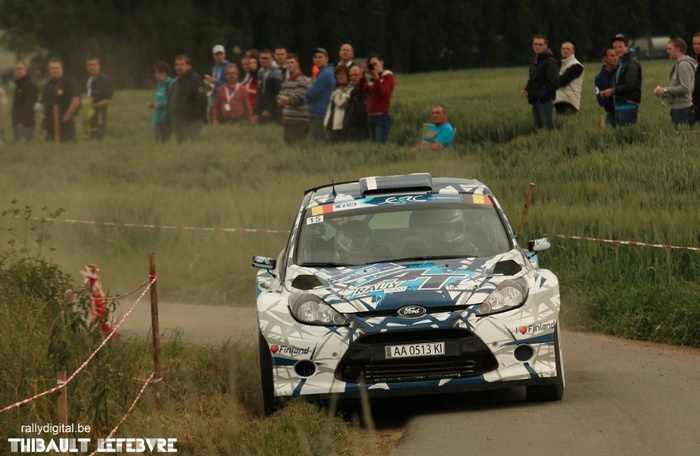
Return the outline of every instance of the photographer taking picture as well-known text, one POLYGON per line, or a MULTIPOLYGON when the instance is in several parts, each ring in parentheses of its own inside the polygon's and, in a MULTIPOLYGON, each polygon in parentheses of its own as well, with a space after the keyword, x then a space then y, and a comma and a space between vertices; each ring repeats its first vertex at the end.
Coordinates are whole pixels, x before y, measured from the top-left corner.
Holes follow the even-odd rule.
POLYGON ((372 54, 368 59, 367 63, 362 65, 364 73, 370 77, 368 82, 362 89, 368 94, 366 99, 370 140, 375 143, 380 144, 386 144, 393 121, 390 112, 390 108, 391 100, 395 84, 394 76, 392 72, 384 68, 384 62, 379 54, 372 54))

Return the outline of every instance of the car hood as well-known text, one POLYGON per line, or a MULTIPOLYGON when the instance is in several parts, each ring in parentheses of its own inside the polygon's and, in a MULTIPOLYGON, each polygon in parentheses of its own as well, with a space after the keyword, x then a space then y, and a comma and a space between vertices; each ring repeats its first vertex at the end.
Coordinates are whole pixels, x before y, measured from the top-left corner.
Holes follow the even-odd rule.
POLYGON ((518 248, 493 257, 401 262, 392 262, 350 267, 328 268, 312 268, 293 265, 288 272, 288 285, 293 290, 314 293, 340 313, 350 313, 394 310, 407 305, 418 304, 427 308, 480 304, 504 279, 522 276, 530 266, 518 248))

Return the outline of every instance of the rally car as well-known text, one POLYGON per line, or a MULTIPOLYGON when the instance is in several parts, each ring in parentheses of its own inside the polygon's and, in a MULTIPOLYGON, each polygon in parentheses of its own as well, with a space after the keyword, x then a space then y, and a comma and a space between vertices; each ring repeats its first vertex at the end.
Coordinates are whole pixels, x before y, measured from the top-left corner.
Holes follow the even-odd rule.
POLYGON ((255 256, 252 263, 257 269, 257 310, 261 383, 265 410, 269 413, 292 396, 315 400, 359 397, 361 391, 372 396, 444 393, 524 386, 529 401, 554 401, 562 399, 565 385, 559 322, 560 297, 558 279, 551 271, 539 268, 537 253, 551 246, 546 238, 528 242, 528 251, 520 247, 503 211, 492 192, 480 180, 436 177, 425 174, 367 177, 352 182, 336 183, 307 190, 285 247, 278 257, 255 256))

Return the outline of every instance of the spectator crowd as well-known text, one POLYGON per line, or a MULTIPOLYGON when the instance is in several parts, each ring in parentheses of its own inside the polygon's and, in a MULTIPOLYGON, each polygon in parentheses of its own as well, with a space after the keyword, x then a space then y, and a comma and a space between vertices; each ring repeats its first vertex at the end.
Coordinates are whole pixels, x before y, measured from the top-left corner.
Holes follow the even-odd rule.
MULTIPOLYGON (((378 144, 387 143, 393 123, 391 107, 395 78, 380 55, 374 53, 359 63, 355 59, 353 47, 347 43, 340 46, 336 64, 323 46, 314 49, 311 75, 303 75, 298 56, 281 44, 273 49, 248 49, 237 64, 228 60, 225 46, 218 44, 212 47, 213 64, 210 73, 201 75, 193 69, 189 56, 182 54, 174 58, 174 78, 169 62, 159 61, 153 66, 156 88, 153 101, 146 104, 151 111, 155 137, 158 142, 168 141, 172 135, 177 142, 200 140, 204 124, 219 126, 241 123, 281 125, 285 144, 296 144, 308 137, 312 140, 334 143, 368 141, 378 144)), ((105 136, 109 109, 114 95, 110 79, 102 72, 99 58, 92 56, 86 59, 87 77, 84 90, 71 78, 64 75, 64 61, 53 57, 48 64, 49 79, 41 89, 29 76, 27 63, 19 59, 14 65, 14 94, 11 105, 11 123, 15 142, 28 142, 41 132, 48 142, 76 141, 77 137, 76 118, 80 116, 83 138, 97 140, 105 136), (37 112, 41 114, 38 126, 35 121, 37 112)), ((554 116, 573 116, 579 113, 585 66, 576 58, 574 44, 568 41, 561 44, 559 60, 554 54, 545 35, 537 34, 532 39, 533 58, 526 85, 520 94, 531 106, 535 129, 554 129, 554 116)), ((626 35, 617 33, 602 52, 602 67, 594 80, 597 102, 605 111, 603 126, 620 127, 636 123, 641 103, 642 67, 626 35)), ((691 38, 694 57, 686 55, 688 46, 682 38, 673 38, 668 43, 667 54, 674 62, 668 85, 655 87, 654 93, 670 110, 671 123, 675 126, 700 122, 700 80, 697 69, 700 56, 700 35, 700 31, 691 38)), ((440 103, 431 106, 431 121, 415 148, 437 150, 452 147, 455 131, 447 119, 447 109, 440 103)), ((5 144, 4 121, 10 102, 0 86, 0 145, 5 144)))
MULTIPOLYGON (((534 55, 529 71, 529 78, 520 95, 530 103, 536 130, 554 128, 554 112, 560 116, 576 115, 580 108, 584 66, 575 58, 573 42, 566 42, 561 45, 561 60, 557 61, 545 35, 538 34, 533 37, 532 44, 534 55)), ((605 111, 604 126, 621 127, 637 123, 642 97, 642 67, 626 34, 616 34, 602 52, 603 66, 594 81, 597 102, 605 111)), ((694 58, 686 54, 688 46, 683 38, 677 37, 668 41, 666 54, 674 61, 668 85, 655 87, 654 94, 669 106, 671 123, 675 126, 690 125, 700 122, 700 78, 697 69, 700 57, 700 31, 692 39, 694 58)))
POLYGON ((392 122, 390 107, 395 82, 393 73, 385 68, 381 57, 375 53, 359 66, 354 60, 354 51, 351 45, 345 44, 340 47, 337 64, 332 64, 328 51, 320 47, 313 50, 313 70, 311 76, 303 75, 298 56, 280 45, 273 49, 248 50, 238 64, 227 59, 226 48, 218 43, 212 49, 213 66, 210 74, 199 75, 192 67, 188 56, 180 55, 175 58, 175 79, 169 78, 169 64, 160 60, 154 67, 157 84, 154 101, 147 106, 154 110, 152 120, 157 141, 166 141, 173 133, 178 142, 201 139, 202 127, 208 122, 216 126, 244 122, 251 124, 280 124, 283 128, 283 137, 286 144, 296 144, 308 137, 315 141, 336 142, 370 140, 381 145, 387 141, 392 122))

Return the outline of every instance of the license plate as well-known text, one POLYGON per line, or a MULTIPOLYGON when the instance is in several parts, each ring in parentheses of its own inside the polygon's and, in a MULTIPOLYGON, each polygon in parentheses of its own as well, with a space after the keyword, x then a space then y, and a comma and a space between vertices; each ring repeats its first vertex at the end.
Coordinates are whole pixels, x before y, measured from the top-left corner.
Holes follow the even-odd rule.
POLYGON ((392 358, 414 357, 423 356, 439 356, 445 354, 445 342, 430 342, 428 343, 422 343, 387 346, 385 348, 385 355, 387 359, 392 358))

